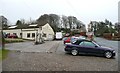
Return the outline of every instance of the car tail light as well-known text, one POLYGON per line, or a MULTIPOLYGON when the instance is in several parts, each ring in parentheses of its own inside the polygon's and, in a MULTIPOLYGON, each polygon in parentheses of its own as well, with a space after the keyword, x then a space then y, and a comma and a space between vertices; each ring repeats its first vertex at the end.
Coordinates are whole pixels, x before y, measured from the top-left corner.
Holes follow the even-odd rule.
POLYGON ((65 48, 67 48, 67 45, 65 45, 65 48))

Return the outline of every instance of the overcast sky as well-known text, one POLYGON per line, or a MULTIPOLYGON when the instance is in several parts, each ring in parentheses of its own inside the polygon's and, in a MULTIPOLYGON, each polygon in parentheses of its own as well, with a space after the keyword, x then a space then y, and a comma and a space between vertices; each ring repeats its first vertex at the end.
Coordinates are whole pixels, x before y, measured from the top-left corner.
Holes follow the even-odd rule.
POLYGON ((77 17, 80 20, 84 23, 87 24, 91 21, 104 21, 106 19, 110 20, 110 22, 111 20, 113 24, 114 23, 118 21, 118 4, 119 0, 0 0, 0 15, 2 15, 6 17, 12 24, 15 24, 17 20, 22 19, 29 20, 30 18, 36 20, 34 19, 38 19, 40 16, 40 15, 53 13, 54 14, 70 16, 70 15, 73 16, 77 17))

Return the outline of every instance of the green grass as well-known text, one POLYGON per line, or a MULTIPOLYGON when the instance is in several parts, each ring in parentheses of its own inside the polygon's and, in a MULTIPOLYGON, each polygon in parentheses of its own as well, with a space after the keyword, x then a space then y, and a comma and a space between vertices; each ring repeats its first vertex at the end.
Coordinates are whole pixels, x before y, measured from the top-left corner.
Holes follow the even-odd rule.
POLYGON ((0 60, 4 60, 7 56, 9 52, 9 50, 7 50, 3 49, 5 50, 0 50, 0 60))

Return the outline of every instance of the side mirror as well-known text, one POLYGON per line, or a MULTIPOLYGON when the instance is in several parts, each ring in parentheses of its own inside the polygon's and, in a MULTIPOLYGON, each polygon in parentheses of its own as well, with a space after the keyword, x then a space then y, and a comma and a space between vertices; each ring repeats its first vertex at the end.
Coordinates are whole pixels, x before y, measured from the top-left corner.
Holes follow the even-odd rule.
POLYGON ((99 46, 94 46, 97 47, 99 46))

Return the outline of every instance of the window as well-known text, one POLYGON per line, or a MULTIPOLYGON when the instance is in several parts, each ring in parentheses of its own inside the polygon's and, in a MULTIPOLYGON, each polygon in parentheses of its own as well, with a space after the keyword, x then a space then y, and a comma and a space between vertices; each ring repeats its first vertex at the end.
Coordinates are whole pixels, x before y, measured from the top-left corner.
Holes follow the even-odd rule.
POLYGON ((32 33, 32 37, 34 38, 35 37, 35 33, 32 33))
POLYGON ((43 33, 42 37, 46 37, 46 35, 47 34, 43 33))
POLYGON ((20 36, 22 36, 22 33, 20 33, 20 36))
POLYGON ((30 33, 27 33, 27 38, 30 38, 30 33))
POLYGON ((18 34, 14 33, 12 34, 16 35, 18 34))
POLYGON ((95 47, 95 44, 91 42, 85 41, 83 43, 82 41, 79 45, 87 47, 95 47))
POLYGON ((22 38, 22 33, 20 33, 20 38, 22 38))
POLYGON ((80 42, 79 45, 84 46, 84 42, 80 42))

